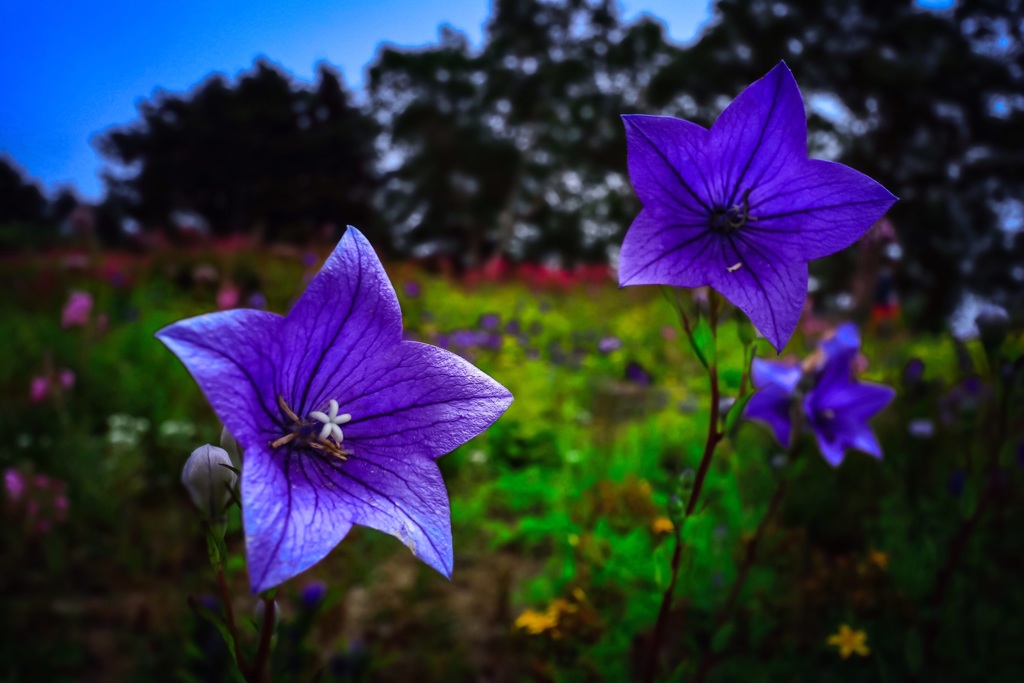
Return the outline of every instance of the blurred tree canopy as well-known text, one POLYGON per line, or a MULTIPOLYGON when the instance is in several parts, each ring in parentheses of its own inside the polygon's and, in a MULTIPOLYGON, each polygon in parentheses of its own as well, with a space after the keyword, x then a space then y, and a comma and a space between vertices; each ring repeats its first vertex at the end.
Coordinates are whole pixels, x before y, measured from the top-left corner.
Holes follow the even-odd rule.
MULTIPOLYGON (((797 75, 808 106, 812 155, 844 162, 877 179, 902 199, 890 212, 902 245, 903 265, 897 276, 918 322, 940 325, 965 290, 1019 310, 1024 296, 1024 0, 961 0, 945 11, 925 9, 912 0, 717 0, 713 19, 693 46, 669 43, 660 24, 648 17, 624 24, 614 0, 494 0, 483 44, 475 49, 463 34, 442 26, 438 44, 417 50, 383 45, 368 71, 366 99, 357 105, 335 71, 321 64, 315 85, 300 84, 264 60, 233 83, 214 76, 184 96, 161 93, 140 105, 138 121, 100 135, 97 146, 109 159, 107 213, 127 212, 145 229, 196 219, 216 234, 253 231, 269 239, 308 240, 322 224, 355 224, 375 234, 375 242, 404 255, 448 254, 467 267, 497 254, 527 260, 602 261, 613 255, 638 207, 626 174, 624 132, 617 116, 634 111, 679 116, 708 125, 740 90, 783 58, 797 75)), ((39 214, 39 199, 8 166, 0 165, 0 206, 6 218, 39 214)), ((852 255, 828 261, 825 280, 846 281, 852 255)))
POLYGON ((325 224, 357 223, 370 232, 375 226, 371 204, 375 183, 374 123, 353 105, 337 71, 321 63, 313 88, 297 87, 292 78, 263 59, 231 85, 219 76, 211 77, 186 96, 161 93, 140 105, 138 122, 106 132, 97 141, 98 150, 120 166, 105 175, 110 194, 120 199, 127 212, 146 226, 188 225, 208 229, 215 235, 254 232, 269 239, 308 239, 325 224))

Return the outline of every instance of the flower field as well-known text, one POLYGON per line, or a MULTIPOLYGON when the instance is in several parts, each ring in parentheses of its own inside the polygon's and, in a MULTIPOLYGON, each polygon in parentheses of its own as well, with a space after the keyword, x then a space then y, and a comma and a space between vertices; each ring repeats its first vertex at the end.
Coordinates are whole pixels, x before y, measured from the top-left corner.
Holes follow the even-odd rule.
MULTIPOLYGON (((879 460, 851 450, 838 468, 827 464, 812 433, 798 434, 789 450, 779 446, 768 426, 730 414, 731 401, 750 390, 744 354, 777 358, 767 341, 741 342, 749 328, 732 308, 723 308, 716 335, 724 438, 709 468, 699 507, 681 523, 672 508, 692 485, 708 431, 707 378, 671 306, 654 286, 619 290, 610 272, 480 270, 458 281, 420 263, 384 263, 402 305, 405 336, 457 352, 508 389, 516 399, 490 429, 438 461, 450 496, 454 565, 450 582, 418 560, 397 539, 357 525, 326 558, 279 588, 269 666, 276 680, 369 681, 621 681, 641 678, 678 534, 685 550, 665 635, 656 652, 660 680, 1019 680, 1024 664, 1022 497, 1024 490, 1024 338, 1013 330, 1001 344, 913 334, 899 325, 861 325, 860 379, 894 387, 896 396, 870 423, 885 455, 879 460)), ((231 652, 213 623, 222 612, 201 522, 180 479, 185 460, 201 444, 221 444, 221 424, 184 366, 153 335, 181 318, 238 306, 287 313, 330 252, 224 245, 157 251, 147 256, 83 251, 9 258, 0 269, 2 336, 0 367, 0 464, 5 472, 0 582, 4 603, 0 681, 236 681, 231 652)), ((229 513, 224 570, 243 644, 255 651, 262 615, 250 590, 239 510, 229 513)), ((844 320, 805 316, 782 357, 803 360, 844 320)))

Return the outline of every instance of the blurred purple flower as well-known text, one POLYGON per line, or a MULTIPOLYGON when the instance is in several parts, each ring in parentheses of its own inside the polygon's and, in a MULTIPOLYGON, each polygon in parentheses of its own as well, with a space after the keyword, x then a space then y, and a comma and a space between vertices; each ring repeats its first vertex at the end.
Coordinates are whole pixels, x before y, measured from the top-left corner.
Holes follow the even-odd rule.
POLYGON ((64 329, 77 326, 83 326, 88 323, 93 305, 93 298, 89 293, 78 290, 73 290, 62 311, 61 324, 64 329))
POLYGON ((328 587, 323 581, 312 581, 304 586, 300 596, 300 600, 305 608, 312 609, 320 605, 327 593, 328 587))
POLYGON ((47 378, 43 376, 37 376, 32 378, 30 385, 30 401, 34 403, 39 403, 46 399, 49 392, 49 382, 47 378))
POLYGON ((248 304, 250 308, 261 310, 265 310, 268 304, 265 295, 260 292, 253 292, 248 299, 248 304))
POLYGON ((403 291, 406 296, 410 298, 418 298, 421 294, 421 286, 416 280, 407 280, 403 286, 403 291))
POLYGON ((625 378, 629 381, 642 386, 649 386, 652 382, 652 376, 638 363, 634 361, 630 361, 627 365, 625 371, 625 378))
POLYGON ((75 373, 68 368, 62 368, 58 373, 58 380, 60 387, 64 390, 70 390, 74 387, 76 378, 75 373))
POLYGON ((921 418, 912 420, 908 424, 908 433, 912 436, 923 439, 934 437, 935 427, 933 420, 921 418))
POLYGON ((14 502, 18 502, 24 495, 26 488, 26 484, 25 479, 21 472, 13 468, 7 468, 4 473, 4 486, 9 501, 14 502))
POLYGON ((904 368, 903 377, 904 386, 910 387, 916 385, 923 378, 925 367, 923 360, 919 358, 913 358, 907 362, 904 368))
POLYGON ((687 121, 661 116, 625 115, 629 173, 643 208, 627 232, 620 255, 620 286, 654 284, 691 288, 711 286, 750 317, 752 323, 780 351, 792 335, 806 300, 808 277, 807 262, 844 249, 860 238, 895 201, 895 197, 871 178, 840 164, 807 158, 806 114, 800 91, 788 67, 781 62, 763 78, 750 85, 722 113, 710 130, 687 121))
POLYGON ((493 331, 499 329, 500 325, 500 315, 492 313, 488 313, 480 316, 478 322, 478 327, 484 330, 493 331))
POLYGON ((783 361, 774 361, 754 358, 751 368, 751 377, 753 385, 758 391, 749 399, 744 412, 745 417, 766 423, 772 430, 779 443, 787 448, 791 445, 792 419, 792 408, 795 392, 803 373, 799 365, 783 361))
POLYGON ((597 347, 600 352, 604 354, 608 354, 623 347, 620 339, 614 336, 602 337, 598 342, 597 347))
POLYGON ((190 370, 228 431, 245 451, 241 490, 249 572, 253 591, 259 592, 287 580, 322 559, 358 523, 398 537, 424 562, 449 577, 453 561, 448 497, 435 460, 488 428, 510 404, 513 398, 505 388, 459 357, 430 345, 402 340, 401 314, 396 294, 370 244, 360 232, 351 227, 287 317, 241 308, 180 321, 156 334, 190 370))
POLYGON ((854 379, 851 364, 857 353, 857 348, 829 357, 817 377, 814 388, 809 391, 804 400, 803 406, 809 425, 816 435, 820 451, 828 463, 834 467, 842 463, 847 448, 855 448, 880 459, 883 451, 867 421, 883 409, 895 397, 895 390, 886 386, 860 382, 854 379))

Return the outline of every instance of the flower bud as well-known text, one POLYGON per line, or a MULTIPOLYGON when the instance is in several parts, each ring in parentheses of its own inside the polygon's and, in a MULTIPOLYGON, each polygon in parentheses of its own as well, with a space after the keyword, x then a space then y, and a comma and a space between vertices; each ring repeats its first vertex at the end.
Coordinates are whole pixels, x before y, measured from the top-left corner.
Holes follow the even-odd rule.
POLYGON ((238 476, 229 468, 232 464, 228 454, 224 449, 207 444, 193 451, 183 468, 182 481, 194 503, 207 521, 215 521, 223 519, 226 506, 231 497, 229 489, 234 487, 238 476))

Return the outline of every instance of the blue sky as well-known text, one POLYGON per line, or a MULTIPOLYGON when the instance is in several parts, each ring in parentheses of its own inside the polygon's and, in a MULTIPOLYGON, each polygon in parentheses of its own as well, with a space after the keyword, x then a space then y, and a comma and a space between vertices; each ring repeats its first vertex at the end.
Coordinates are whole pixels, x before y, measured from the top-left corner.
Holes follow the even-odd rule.
MULTIPOLYGON (((156 90, 185 91, 214 71, 233 75, 250 67, 255 57, 265 55, 301 79, 312 79, 316 62, 324 59, 340 67, 349 85, 361 84, 363 70, 382 42, 411 46, 435 43, 439 24, 447 23, 467 33, 474 45, 479 45, 491 0, 304 0, 296 3, 278 0, 149 0, 2 0, 0 6, 0 152, 49 189, 72 183, 84 198, 97 199, 103 192, 97 173, 101 160, 89 143, 95 132, 135 119, 135 104, 156 90)), ((622 0, 623 14, 628 20, 648 12, 664 21, 671 37, 680 43, 692 40, 710 17, 709 0, 622 0)))

